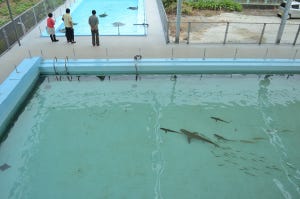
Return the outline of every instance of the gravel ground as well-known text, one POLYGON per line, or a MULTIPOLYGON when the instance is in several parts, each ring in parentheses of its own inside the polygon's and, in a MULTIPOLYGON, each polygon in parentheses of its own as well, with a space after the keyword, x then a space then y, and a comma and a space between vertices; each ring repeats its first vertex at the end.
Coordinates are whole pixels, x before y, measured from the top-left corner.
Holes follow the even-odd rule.
MULTIPOLYGON (((281 18, 277 16, 277 10, 259 10, 247 9, 242 12, 231 12, 209 11, 201 11, 192 16, 182 16, 181 36, 180 41, 185 43, 188 38, 188 22, 191 22, 191 31, 189 37, 190 43, 223 43, 225 36, 227 22, 229 22, 228 35, 227 33, 226 43, 257 43, 261 40, 262 43, 273 43, 275 42, 281 18), (264 27, 264 32, 263 37, 261 36, 264 27), (265 29, 264 23, 266 23, 265 29)), ((300 23, 300 19, 289 19, 286 24, 285 30, 281 42, 289 44, 293 43, 300 23)), ((175 31, 175 23, 171 23, 170 28, 170 37, 171 41, 174 41, 175 31)), ((177 17, 173 15, 169 15, 169 20, 174 22, 177 17)))

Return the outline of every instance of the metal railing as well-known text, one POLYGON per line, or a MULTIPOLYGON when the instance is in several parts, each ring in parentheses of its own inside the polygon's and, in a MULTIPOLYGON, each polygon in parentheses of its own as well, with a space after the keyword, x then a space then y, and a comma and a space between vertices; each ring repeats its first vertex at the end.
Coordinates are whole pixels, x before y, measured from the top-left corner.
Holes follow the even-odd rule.
POLYGON ((169 26, 168 28, 169 23, 168 22, 168 18, 163 5, 162 0, 157 0, 157 4, 161 20, 161 21, 163 28, 165 39, 166 43, 169 43, 169 36, 168 32, 169 26))
POLYGON ((248 4, 263 5, 278 5, 283 1, 281 0, 234 0, 237 2, 241 4, 248 4))
POLYGON ((15 23, 16 25, 16 29, 17 35, 15 35, 13 22, 9 22, 1 27, 0 28, 0 55, 10 48, 13 44, 14 45, 17 40, 22 37, 40 22, 46 18, 49 12, 53 11, 56 8, 63 4, 66 0, 42 0, 37 4, 33 7, 27 10, 20 15, 14 18, 15 23))
MULTIPOLYGON (((181 30, 179 43, 196 44, 260 44, 275 44, 276 37, 279 27, 280 23, 255 23, 233 22, 182 22, 180 28, 181 30)), ((300 29, 300 24, 286 24, 284 32, 280 44, 288 44, 295 45, 300 44, 298 40, 299 33, 300 29)), ((168 29, 169 38, 171 43, 175 42, 175 38, 176 22, 169 22, 168 29)))

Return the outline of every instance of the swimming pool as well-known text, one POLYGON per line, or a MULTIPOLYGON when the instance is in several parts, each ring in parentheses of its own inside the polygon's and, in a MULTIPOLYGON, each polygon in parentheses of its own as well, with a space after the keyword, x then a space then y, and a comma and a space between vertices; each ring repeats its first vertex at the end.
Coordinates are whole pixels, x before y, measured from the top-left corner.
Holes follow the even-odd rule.
MULTIPOLYGON (((208 75, 201 68, 224 64, 226 60, 153 60, 136 61, 130 60, 76 60, 77 64, 68 62, 68 72, 72 74, 72 82, 66 72, 63 60, 58 60, 55 73, 52 60, 42 60, 36 58, 32 61, 35 67, 28 67, 29 63, 26 59, 23 67, 18 67, 19 73, 23 73, 27 67, 29 73, 37 73, 36 68, 43 74, 51 73, 55 76, 46 76, 11 129, 8 137, 2 144, 0 150, 0 166, 6 163, 9 167, 0 172, 0 196, 34 198, 82 198, 88 194, 90 198, 249 198, 290 198, 299 197, 299 170, 300 160, 298 156, 299 125, 298 118, 300 103, 299 75, 290 76, 284 75, 267 76, 230 74, 208 75), (180 132, 180 129, 201 133, 219 146, 193 139, 190 144, 183 133, 170 132, 166 133, 159 128, 166 128, 180 132), (162 75, 152 75, 146 67, 159 61, 161 66, 152 70, 162 75), (179 68, 182 72, 198 68, 198 74, 190 75, 178 75, 179 68), (95 68, 101 68, 102 72, 92 73, 95 68), (135 63, 139 69, 138 78, 136 76, 135 63), (82 68, 86 68, 86 73, 79 75, 82 68), (106 75, 105 79, 101 82, 102 75, 106 75), (129 75, 119 75, 120 71, 129 75), (175 78, 173 71, 177 73, 175 78)), ((21 77, 13 76, 8 78, 12 82, 21 77)), ((34 76, 27 76, 22 86, 34 76)), ((287 61, 284 68, 290 73, 287 61)), ((232 60, 231 67, 236 63, 240 60, 232 60)), ((0 98, 4 92, 0 89, 0 98)), ((247 61, 241 61, 245 66, 247 61)), ((245 70, 240 66, 240 72, 245 70)), ((278 71, 274 65, 273 71, 278 71)), ((225 69, 220 66, 219 70, 225 69)))
MULTIPOLYGON (((73 20, 76 24, 74 27, 74 34, 77 36, 82 36, 91 35, 90 28, 88 23, 88 19, 93 9, 97 10, 97 15, 99 19, 99 31, 100 35, 131 35, 136 36, 140 35, 142 36, 147 34, 147 29, 144 4, 144 0, 78 0, 71 8, 71 13, 73 20)), ((61 16, 56 18, 56 35, 60 36, 64 36, 63 29, 64 31, 64 24, 62 23, 61 16)), ((42 36, 48 36, 46 32, 43 32, 42 36)))

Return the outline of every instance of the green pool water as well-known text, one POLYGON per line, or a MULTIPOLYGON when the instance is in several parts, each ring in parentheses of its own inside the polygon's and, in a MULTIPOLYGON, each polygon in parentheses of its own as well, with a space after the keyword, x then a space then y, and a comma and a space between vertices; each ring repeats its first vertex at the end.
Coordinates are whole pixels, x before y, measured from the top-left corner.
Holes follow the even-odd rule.
POLYGON ((0 198, 52 199, 111 198, 153 198, 157 199, 207 198, 249 199, 256 198, 300 198, 300 157, 299 153, 300 127, 300 99, 299 76, 272 76, 268 78, 248 75, 247 76, 195 75, 191 76, 179 75, 175 78, 162 76, 143 76, 135 82, 135 76, 113 76, 102 81, 95 77, 82 76, 79 81, 74 76, 71 82, 66 77, 59 81, 54 77, 47 77, 41 84, 10 130, 7 138, 0 146, 0 165, 7 164, 8 168, 0 170, 0 198), (187 137, 180 129, 198 133, 219 146, 193 138, 189 144, 187 137), (170 132, 166 133, 159 128, 167 128, 180 133, 170 132), (216 121, 210 117, 215 117, 225 121, 216 121), (214 134, 221 136, 226 140, 218 139, 214 134))

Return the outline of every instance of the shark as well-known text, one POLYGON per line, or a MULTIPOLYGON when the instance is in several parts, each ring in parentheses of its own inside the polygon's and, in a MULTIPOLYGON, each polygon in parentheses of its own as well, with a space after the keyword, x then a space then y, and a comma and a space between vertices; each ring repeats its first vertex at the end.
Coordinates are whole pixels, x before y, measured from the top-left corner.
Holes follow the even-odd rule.
POLYGON ((214 116, 210 117, 212 119, 216 121, 216 122, 221 121, 219 122, 229 123, 231 122, 229 122, 217 117, 212 117, 214 116))
POLYGON ((138 8, 138 6, 134 7, 131 6, 126 9, 134 10, 137 10, 138 8))
POLYGON ((181 134, 180 132, 166 128, 159 128, 164 131, 166 132, 164 133, 171 132, 181 134))
POLYGON ((240 142, 247 143, 256 143, 256 141, 254 140, 239 140, 240 142))
POLYGON ((0 170, 3 171, 4 171, 10 168, 11 166, 5 163, 4 164, 0 166, 0 170))
POLYGON ((214 134, 215 137, 220 140, 227 141, 234 141, 236 140, 231 140, 223 137, 223 136, 216 134, 214 134))
POLYGON ((65 28, 61 29, 59 29, 59 32, 64 33, 66 32, 65 28))
POLYGON ((180 133, 181 132, 185 135, 187 136, 188 142, 189 143, 190 143, 191 139, 197 139, 202 141, 207 142, 214 145, 214 146, 218 147, 220 146, 207 138, 203 136, 202 136, 195 132, 191 132, 187 130, 183 129, 180 129, 180 133))
POLYGON ((264 140, 266 138, 256 137, 251 140, 233 140, 225 138, 223 136, 216 134, 214 134, 215 137, 220 140, 227 141, 239 141, 245 143, 254 143, 260 140, 264 140))
POLYGON ((101 14, 100 13, 99 17, 103 18, 107 16, 109 16, 105 13, 101 14))

